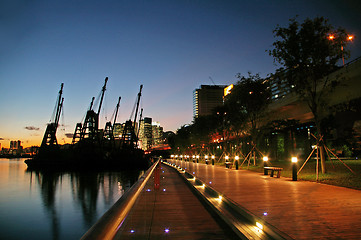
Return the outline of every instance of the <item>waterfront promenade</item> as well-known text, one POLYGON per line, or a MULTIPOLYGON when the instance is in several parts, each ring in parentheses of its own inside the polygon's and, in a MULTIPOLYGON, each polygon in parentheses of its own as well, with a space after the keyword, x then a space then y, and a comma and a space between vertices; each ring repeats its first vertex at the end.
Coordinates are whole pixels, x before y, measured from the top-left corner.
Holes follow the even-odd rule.
POLYGON ((204 207, 186 184, 180 175, 175 170, 168 166, 162 165, 160 172, 160 182, 158 191, 155 188, 154 172, 148 181, 145 186, 128 216, 121 225, 114 239, 152 239, 156 240, 161 239, 217 239, 221 240, 226 239, 235 239, 236 237, 228 228, 221 223, 215 220, 212 216, 204 207))
POLYGON ((223 166, 215 166, 177 160, 167 160, 181 167, 219 192, 225 197, 251 212, 258 217, 265 219, 268 223, 295 239, 361 239, 361 191, 340 187, 305 181, 294 181, 290 178, 271 178, 260 173, 243 170, 228 169, 223 166))

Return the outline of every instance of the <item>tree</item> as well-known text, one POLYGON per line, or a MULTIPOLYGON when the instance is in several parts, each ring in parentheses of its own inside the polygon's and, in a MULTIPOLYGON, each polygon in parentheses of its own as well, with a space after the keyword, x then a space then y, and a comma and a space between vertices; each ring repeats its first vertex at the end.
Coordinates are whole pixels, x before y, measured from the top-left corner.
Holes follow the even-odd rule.
POLYGON ((233 111, 232 115, 237 114, 240 122, 250 122, 250 133, 254 141, 257 139, 258 131, 257 129, 260 127, 265 111, 270 99, 270 94, 267 88, 267 82, 260 78, 259 74, 253 75, 249 72, 247 77, 237 73, 237 77, 239 80, 235 85, 231 93, 226 98, 226 105, 232 106, 233 111))
MULTIPOLYGON (((310 109, 313 114, 318 134, 318 140, 323 144, 321 140, 323 135, 321 127, 321 123, 324 113, 326 102, 325 97, 330 94, 338 83, 339 79, 330 80, 327 76, 338 68, 337 63, 342 59, 349 57, 349 51, 345 49, 348 37, 346 31, 342 28, 335 28, 327 22, 329 21, 321 16, 314 19, 307 19, 301 24, 297 22, 295 18, 290 20, 289 26, 285 28, 278 26, 273 32, 275 37, 279 39, 273 43, 273 49, 268 51, 270 55, 274 57, 274 61, 282 65, 285 69, 281 68, 277 71, 284 73, 290 87, 298 93, 302 100, 306 101, 310 109)), ((326 173, 324 151, 321 146, 321 162, 322 172, 326 173)))
POLYGON ((250 72, 247 77, 238 74, 237 77, 239 80, 235 85, 232 90, 231 94, 227 95, 225 105, 229 107, 232 111, 230 115, 235 117, 231 118, 234 122, 233 126, 234 124, 240 124, 251 136, 253 144, 256 144, 260 133, 259 129, 263 122, 266 108, 270 100, 270 95, 267 82, 264 79, 260 78, 259 74, 252 75, 250 72))

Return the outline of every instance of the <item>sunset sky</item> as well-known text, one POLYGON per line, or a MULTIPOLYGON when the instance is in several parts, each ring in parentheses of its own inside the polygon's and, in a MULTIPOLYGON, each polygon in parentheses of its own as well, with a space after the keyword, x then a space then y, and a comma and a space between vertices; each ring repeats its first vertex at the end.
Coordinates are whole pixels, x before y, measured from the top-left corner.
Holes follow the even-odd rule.
POLYGON ((47 124, 51 117, 61 83, 64 83, 64 108, 57 137, 59 143, 70 142, 65 133, 73 133, 77 122, 83 121, 87 109, 93 96, 98 97, 105 78, 109 77, 103 108, 100 117, 100 127, 104 127, 106 120, 111 120, 118 97, 122 97, 119 115, 117 123, 129 119, 140 85, 144 85, 141 107, 145 109, 143 116, 151 117, 167 130, 176 131, 178 127, 192 122, 192 92, 202 84, 211 84, 210 76, 216 84, 230 84, 236 82, 235 74, 259 73, 263 77, 277 69, 267 51, 274 41, 272 30, 278 25, 287 27, 289 19, 298 15, 300 22, 307 17, 325 16, 335 27, 342 26, 357 37, 349 47, 352 54, 348 61, 361 56, 361 4, 357 1, 267 1, 175 0, 133 1, 117 0, 112 1, 78 0, 71 1, 43 0, 0 0, 0 142, 3 147, 9 147, 9 140, 21 140, 24 147, 40 144, 47 124))

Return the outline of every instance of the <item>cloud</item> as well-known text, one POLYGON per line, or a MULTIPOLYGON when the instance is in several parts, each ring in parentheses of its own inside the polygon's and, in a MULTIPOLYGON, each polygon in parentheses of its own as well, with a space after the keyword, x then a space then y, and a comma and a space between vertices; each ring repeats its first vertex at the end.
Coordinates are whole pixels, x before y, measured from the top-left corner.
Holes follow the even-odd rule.
POLYGON ((71 133, 67 133, 64 135, 68 138, 73 138, 73 134, 71 133))
POLYGON ((0 140, 5 140, 5 139, 0 137, 0 140))
POLYGON ((26 126, 25 129, 32 131, 39 131, 40 129, 38 127, 30 126, 26 126))

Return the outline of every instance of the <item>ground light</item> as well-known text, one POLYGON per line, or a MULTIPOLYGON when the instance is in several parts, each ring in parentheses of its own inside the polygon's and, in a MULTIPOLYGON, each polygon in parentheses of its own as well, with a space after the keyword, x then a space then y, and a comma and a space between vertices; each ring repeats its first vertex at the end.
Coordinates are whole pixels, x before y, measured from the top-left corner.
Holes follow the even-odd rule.
POLYGON ((297 181, 297 161, 298 161, 297 157, 293 157, 291 158, 292 164, 292 179, 293 181, 297 181))
POLYGON ((262 232, 263 230, 263 225, 261 223, 257 222, 256 223, 256 228, 258 232, 262 232))
POLYGON ((267 175, 268 174, 268 170, 265 169, 265 167, 268 167, 268 158, 269 157, 265 156, 263 158, 264 171, 264 175, 267 175))

